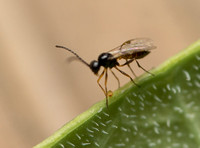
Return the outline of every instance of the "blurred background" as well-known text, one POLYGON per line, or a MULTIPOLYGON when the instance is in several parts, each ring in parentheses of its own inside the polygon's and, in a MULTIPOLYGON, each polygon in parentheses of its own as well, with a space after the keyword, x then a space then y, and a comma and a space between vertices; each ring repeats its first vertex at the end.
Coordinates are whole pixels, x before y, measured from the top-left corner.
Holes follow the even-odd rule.
MULTIPOLYGON (((65 46, 74 50, 84 59, 89 62, 97 58, 100 53, 107 51, 119 45, 129 39, 140 37, 148 37, 152 39, 157 47, 150 55, 139 61, 142 66, 149 70, 157 66, 170 57, 176 54, 200 38, 200 1, 196 0, 191 1, 187 0, 152 0, 148 1, 144 0, 103 0, 99 1, 95 0, 59 0, 55 1, 43 0, 5 0, 0 1, 0 139, 1 147, 16 147, 25 148, 34 146, 52 134, 67 122, 86 110, 91 106, 104 98, 104 94, 96 83, 97 78, 85 65, 78 61, 69 62, 69 58, 73 55, 66 51, 55 48, 56 44, 65 46)), ((117 88, 117 83, 111 74, 108 83, 108 88, 114 90, 117 88)), ((130 64, 138 76, 144 72, 139 69, 135 63, 130 64)), ((120 79, 122 85, 130 80, 118 73, 116 73, 120 79)), ((130 74, 130 70, 124 68, 123 70, 130 74)))

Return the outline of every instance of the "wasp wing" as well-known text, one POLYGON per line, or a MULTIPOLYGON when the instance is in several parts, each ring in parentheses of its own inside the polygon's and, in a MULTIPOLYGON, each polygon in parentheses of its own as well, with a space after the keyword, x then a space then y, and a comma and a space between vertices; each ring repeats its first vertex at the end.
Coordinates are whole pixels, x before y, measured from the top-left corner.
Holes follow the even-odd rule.
POLYGON ((107 52, 113 55, 110 59, 119 58, 125 55, 129 55, 139 52, 144 51, 151 50, 156 48, 156 46, 154 46, 152 40, 148 38, 134 38, 136 39, 132 39, 125 42, 121 45, 107 52))

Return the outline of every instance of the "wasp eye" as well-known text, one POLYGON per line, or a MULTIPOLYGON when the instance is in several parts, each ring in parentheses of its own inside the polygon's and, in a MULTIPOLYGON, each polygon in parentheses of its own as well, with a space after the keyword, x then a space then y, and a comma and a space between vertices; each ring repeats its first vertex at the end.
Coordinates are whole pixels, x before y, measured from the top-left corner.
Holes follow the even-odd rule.
POLYGON ((90 68, 94 73, 95 74, 97 75, 100 68, 99 62, 94 60, 94 62, 93 60, 90 64, 90 68))

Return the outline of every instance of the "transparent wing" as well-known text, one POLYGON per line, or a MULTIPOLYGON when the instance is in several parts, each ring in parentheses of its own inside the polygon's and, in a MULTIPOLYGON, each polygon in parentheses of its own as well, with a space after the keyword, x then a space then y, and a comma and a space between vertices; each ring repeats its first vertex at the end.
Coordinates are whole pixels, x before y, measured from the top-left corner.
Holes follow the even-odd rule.
POLYGON ((154 46, 152 40, 148 38, 134 38, 136 39, 132 39, 125 42, 121 45, 107 52, 113 55, 112 59, 115 58, 119 58, 125 55, 129 55, 139 52, 144 51, 151 50, 156 48, 156 46, 154 46))

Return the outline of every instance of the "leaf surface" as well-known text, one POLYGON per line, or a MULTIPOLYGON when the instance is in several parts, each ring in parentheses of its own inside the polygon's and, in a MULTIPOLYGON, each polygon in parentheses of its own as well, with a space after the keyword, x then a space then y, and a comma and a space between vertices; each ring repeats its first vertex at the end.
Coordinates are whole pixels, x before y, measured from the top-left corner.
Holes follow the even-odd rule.
POLYGON ((115 147, 124 148, 200 148, 200 41, 198 41, 179 54, 167 61, 159 67, 150 72, 156 75, 154 76, 147 74, 141 76, 135 81, 142 87, 137 87, 133 84, 131 82, 126 85, 115 92, 113 97, 109 99, 109 110, 105 107, 105 99, 96 104, 88 110, 64 126, 54 134, 35 147, 36 148, 43 148, 47 147, 60 148, 91 148, 117 148, 115 147))

